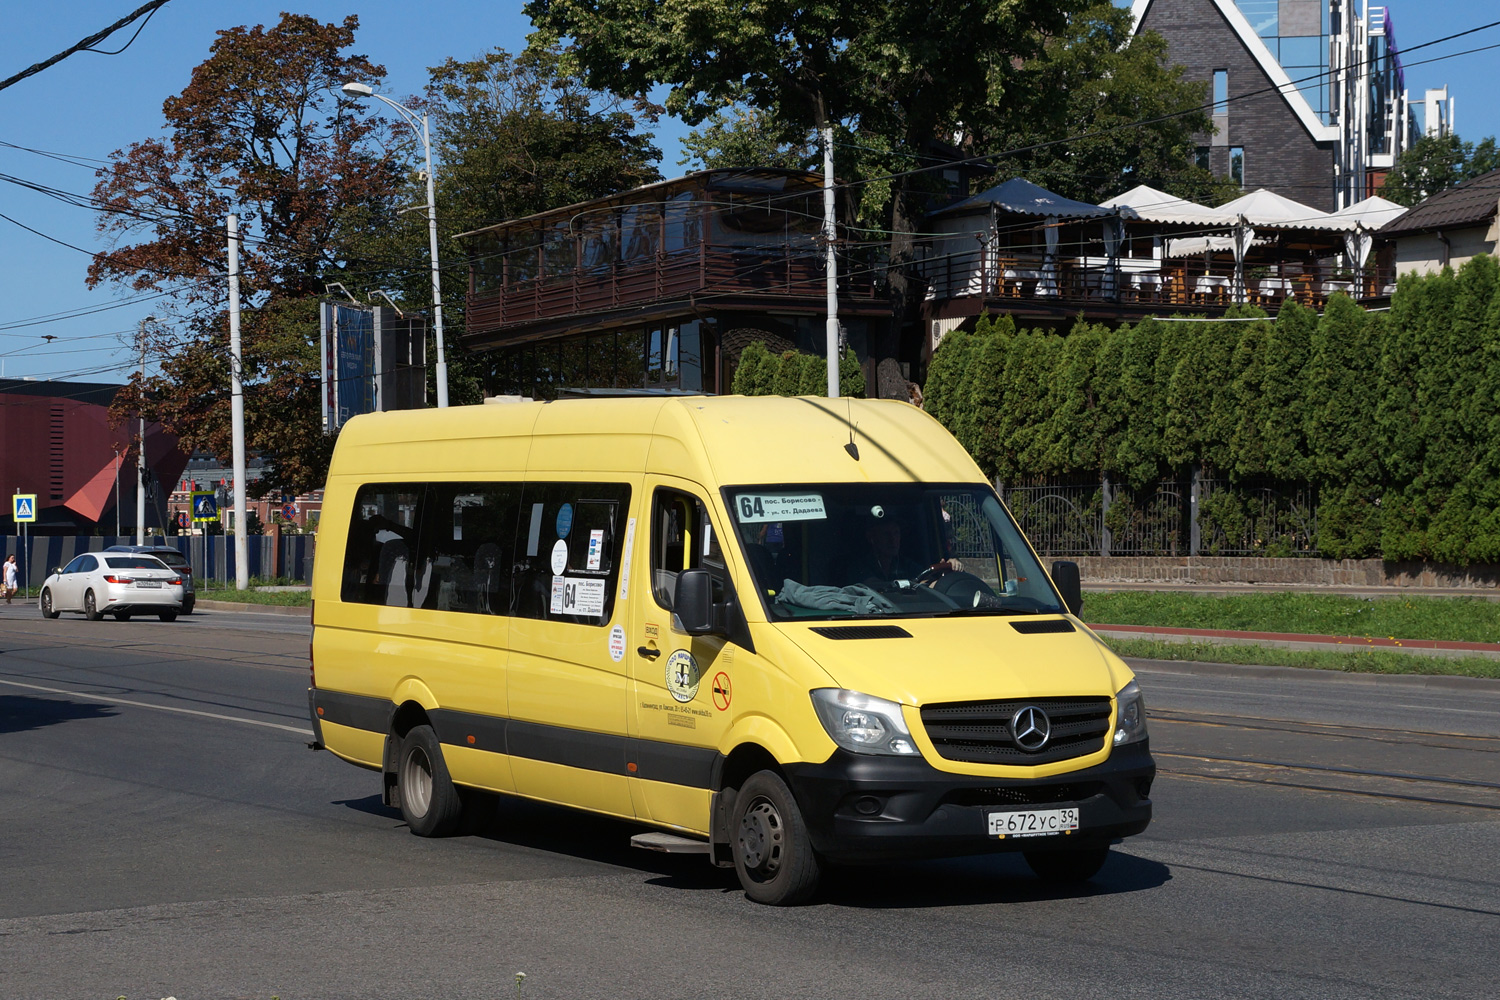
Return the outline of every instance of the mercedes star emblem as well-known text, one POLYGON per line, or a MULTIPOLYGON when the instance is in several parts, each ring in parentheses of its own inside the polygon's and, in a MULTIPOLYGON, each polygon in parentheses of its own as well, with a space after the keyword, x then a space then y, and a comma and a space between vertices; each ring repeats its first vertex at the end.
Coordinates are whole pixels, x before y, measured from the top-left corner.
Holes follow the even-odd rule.
POLYGON ((1040 751, 1047 743, 1050 737, 1050 720, 1043 710, 1035 706, 1026 706, 1017 711, 1010 721, 1010 729, 1016 745, 1028 752, 1040 751))

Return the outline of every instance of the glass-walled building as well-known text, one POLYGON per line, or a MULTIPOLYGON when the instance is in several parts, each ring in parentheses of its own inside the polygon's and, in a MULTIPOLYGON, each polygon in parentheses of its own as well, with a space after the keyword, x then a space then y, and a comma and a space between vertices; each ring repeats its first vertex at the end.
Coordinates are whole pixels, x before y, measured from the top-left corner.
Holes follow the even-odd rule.
POLYGON ((1409 94, 1389 8, 1352 0, 1134 0, 1137 30, 1154 30, 1168 40, 1169 58, 1209 86, 1215 132, 1200 137, 1195 159, 1220 176, 1232 178, 1247 189, 1265 187, 1303 203, 1326 210, 1342 209, 1377 192, 1395 158, 1422 134, 1451 131, 1453 103, 1444 86, 1415 99, 1409 94))

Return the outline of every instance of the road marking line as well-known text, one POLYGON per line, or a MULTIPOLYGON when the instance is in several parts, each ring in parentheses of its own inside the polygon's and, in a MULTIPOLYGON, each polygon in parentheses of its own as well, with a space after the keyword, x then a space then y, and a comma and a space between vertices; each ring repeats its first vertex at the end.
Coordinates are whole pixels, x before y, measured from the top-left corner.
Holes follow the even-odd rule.
POLYGON ((92 700, 107 700, 113 703, 222 720, 278 729, 309 737, 313 735, 311 730, 269 722, 183 708, 153 704, 117 698, 107 695, 93 694, 29 684, 0 678, 0 683, 22 688, 92 700))

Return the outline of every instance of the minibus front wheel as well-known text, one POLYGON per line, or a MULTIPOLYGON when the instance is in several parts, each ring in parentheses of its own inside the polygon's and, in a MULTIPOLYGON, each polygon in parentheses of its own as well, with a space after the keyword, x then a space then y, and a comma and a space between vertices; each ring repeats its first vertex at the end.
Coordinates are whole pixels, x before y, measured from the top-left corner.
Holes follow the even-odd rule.
POLYGON ((773 771, 762 770, 747 779, 734 800, 733 851, 736 873, 747 895, 753 900, 771 905, 796 905, 808 899, 816 889, 820 878, 820 865, 800 810, 784 780, 773 771))
POLYGON ((456 831, 462 818, 463 804, 451 780, 435 733, 431 726, 419 725, 412 728, 401 742, 397 768, 397 787, 402 814, 414 834, 426 837, 443 837, 456 831))

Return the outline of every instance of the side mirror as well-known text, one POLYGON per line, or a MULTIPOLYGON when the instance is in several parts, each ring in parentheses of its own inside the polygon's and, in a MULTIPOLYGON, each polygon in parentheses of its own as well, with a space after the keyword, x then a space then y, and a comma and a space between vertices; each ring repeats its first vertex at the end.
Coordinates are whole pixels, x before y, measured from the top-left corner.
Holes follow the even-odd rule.
POLYGON ((1051 576, 1062 597, 1068 612, 1076 616, 1081 616, 1083 604, 1080 569, 1076 562, 1060 560, 1052 563, 1051 576))
POLYGON ((53 567, 50 571, 52 575, 60 575, 62 571, 60 567, 53 567))
POLYGON ((683 632, 692 636, 723 635, 725 630, 718 624, 716 610, 712 600, 712 580, 707 570, 699 568, 683 570, 678 575, 674 593, 673 610, 683 632))

